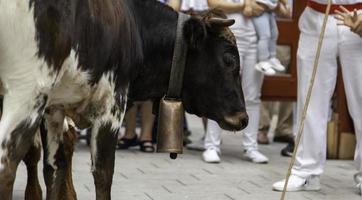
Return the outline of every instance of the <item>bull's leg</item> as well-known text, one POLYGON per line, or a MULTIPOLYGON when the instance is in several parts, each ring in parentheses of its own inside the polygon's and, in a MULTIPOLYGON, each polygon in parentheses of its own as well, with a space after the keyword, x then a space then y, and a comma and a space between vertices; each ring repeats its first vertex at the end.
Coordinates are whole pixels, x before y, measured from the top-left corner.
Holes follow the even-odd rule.
POLYGON ((41 132, 44 150, 44 167, 43 171, 44 175, 44 179, 47 187, 47 200, 59 200, 63 199, 70 200, 76 199, 76 194, 73 185, 71 174, 72 155, 74 150, 75 132, 73 128, 69 128, 67 123, 64 119, 64 113, 61 109, 54 107, 47 108, 45 124, 41 125, 41 132))
POLYGON ((92 160, 92 172, 94 177, 94 181, 96 189, 96 200, 111 200, 111 188, 114 170, 115 157, 115 153, 118 131, 118 129, 113 129, 111 122, 106 122, 104 123, 94 123, 92 130, 91 142, 92 160))
MULTIPOLYGON (((28 177, 27 184, 25 192, 25 200, 41 200, 42 198, 42 191, 39 183, 38 174, 38 170, 37 166, 41 156, 41 148, 40 139, 35 139, 34 143, 30 148, 23 160, 27 168, 28 177)), ((36 138, 40 137, 37 134, 36 138)))
POLYGON ((46 197, 50 196, 51 191, 51 187, 53 179, 52 180, 53 171, 50 171, 51 167, 50 169, 47 159, 48 161, 48 153, 47 134, 48 133, 46 128, 45 121, 45 120, 44 117, 40 124, 40 129, 39 127, 42 142, 43 152, 43 176, 46 187, 46 197))
MULTIPOLYGON (((0 122, 0 192, 2 200, 8 200, 12 199, 13 184, 15 179, 17 167, 19 163, 26 155, 33 143, 35 133, 38 127, 47 99, 47 95, 43 94, 39 94, 33 99, 20 98, 19 96, 13 96, 7 95, 4 97, 4 101, 2 118, 0 122)), ((14 91, 12 95, 19 94, 14 91)))
POLYGON ((76 194, 73 183, 72 176, 72 161, 74 149, 74 146, 77 139, 77 135, 74 127, 69 125, 69 127, 68 131, 64 133, 64 151, 66 161, 68 164, 66 169, 65 184, 61 191, 61 193, 65 194, 61 200, 75 200, 77 199, 76 194))

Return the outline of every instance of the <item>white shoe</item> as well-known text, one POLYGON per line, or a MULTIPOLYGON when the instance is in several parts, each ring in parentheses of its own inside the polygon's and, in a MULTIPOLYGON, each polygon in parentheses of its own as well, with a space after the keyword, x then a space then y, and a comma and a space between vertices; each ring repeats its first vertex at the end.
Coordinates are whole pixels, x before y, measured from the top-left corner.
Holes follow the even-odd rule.
POLYGON ((275 70, 273 69, 273 65, 269 62, 265 61, 261 61, 263 62, 260 62, 255 65, 255 69, 259 71, 268 76, 271 76, 276 74, 275 70))
POLYGON ((205 150, 202 155, 204 161, 208 163, 220 163, 221 160, 220 159, 219 152, 214 148, 210 148, 206 150, 205 150))
POLYGON ((278 71, 282 71, 281 72, 286 70, 286 69, 276 57, 272 57, 274 58, 269 59, 269 62, 272 66, 272 68, 278 71))
POLYGON ((251 149, 253 150, 246 150, 244 153, 244 159, 247 160, 251 161, 251 162, 260 164, 264 164, 268 163, 269 159, 257 150, 251 149))
POLYGON ((205 150, 204 144, 204 140, 203 139, 199 139, 201 140, 194 141, 191 143, 186 145, 186 148, 190 150, 203 151, 205 150))
MULTIPOLYGON (((320 190, 320 177, 318 176, 311 176, 307 178, 302 178, 298 176, 294 175, 291 175, 289 179, 288 184, 286 191, 290 192, 301 191, 316 191, 320 190)), ((283 180, 273 184, 273 190, 278 191, 283 191, 285 182, 285 180, 283 180)))
POLYGON ((362 172, 358 172, 360 173, 356 173, 354 176, 354 180, 356 184, 356 188, 357 188, 359 194, 362 195, 362 172))

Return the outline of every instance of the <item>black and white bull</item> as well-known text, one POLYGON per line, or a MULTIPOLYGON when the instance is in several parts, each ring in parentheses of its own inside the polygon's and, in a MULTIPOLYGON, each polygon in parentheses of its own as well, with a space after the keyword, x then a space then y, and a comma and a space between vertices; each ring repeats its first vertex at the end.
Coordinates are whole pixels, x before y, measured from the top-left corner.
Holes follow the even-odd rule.
MULTIPOLYGON (((63 195, 60 188, 65 181, 64 174, 69 166, 66 156, 66 140, 64 134, 68 126, 65 116, 70 116, 79 127, 92 126, 91 143, 92 173, 93 173, 97 199, 110 199, 114 164, 114 154, 118 130, 124 115, 127 96, 129 91, 130 101, 149 99, 157 100, 164 96, 167 90, 176 32, 178 13, 154 0, 0 0, 0 68, 1 92, 4 96, 3 113, 0 123, 0 199, 11 200, 17 166, 21 160, 28 161, 27 155, 33 148, 35 133, 44 115, 46 119, 47 134, 43 137, 45 174, 46 172, 47 199, 60 199, 63 195)), ((188 112, 216 120, 224 129, 239 130, 247 126, 247 118, 239 76, 240 64, 234 37, 227 28, 233 21, 216 19, 214 17, 226 17, 220 12, 210 12, 199 18, 192 17, 185 22, 183 27, 184 39, 188 44, 188 49, 182 94, 182 100, 188 112)))

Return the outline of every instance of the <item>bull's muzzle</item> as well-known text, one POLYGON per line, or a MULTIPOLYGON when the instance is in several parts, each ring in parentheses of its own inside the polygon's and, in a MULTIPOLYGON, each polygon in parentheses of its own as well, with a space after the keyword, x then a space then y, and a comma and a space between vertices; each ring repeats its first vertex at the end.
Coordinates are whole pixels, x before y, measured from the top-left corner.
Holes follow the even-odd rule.
POLYGON ((236 131, 241 130, 247 127, 249 118, 246 112, 238 112, 232 115, 226 116, 225 116, 222 123, 220 123, 221 128, 232 131, 236 131))

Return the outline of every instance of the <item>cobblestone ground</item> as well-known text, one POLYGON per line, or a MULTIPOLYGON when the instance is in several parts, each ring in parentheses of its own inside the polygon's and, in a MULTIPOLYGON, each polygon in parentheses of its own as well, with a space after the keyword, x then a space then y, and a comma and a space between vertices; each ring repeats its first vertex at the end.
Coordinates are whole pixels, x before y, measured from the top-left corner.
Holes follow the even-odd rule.
MULTIPOLYGON (((270 163, 265 165, 258 165, 242 160, 241 136, 237 133, 223 133, 222 164, 206 164, 201 159, 201 152, 185 150, 184 154, 174 161, 169 159, 166 154, 145 154, 136 149, 125 151, 116 151, 116 165, 112 195, 114 200, 276 200, 280 199, 280 193, 271 191, 272 183, 285 177, 289 159, 279 156, 280 150, 284 145, 275 143, 265 146, 260 146, 261 151, 270 158, 270 163)), ((286 200, 347 200, 362 199, 355 191, 352 178, 355 171, 352 161, 328 161, 325 174, 321 177, 322 185, 322 190, 318 192, 300 192, 287 194, 286 200)), ((82 200, 95 199, 93 181, 90 171, 90 156, 88 147, 82 143, 77 145, 74 161, 74 168, 73 173, 75 186, 77 191, 78 199, 82 200)), ((14 200, 24 199, 25 182, 26 176, 25 166, 21 164, 18 170, 14 191, 14 200)), ((192 116, 188 116, 190 126, 193 133, 193 139, 197 140, 201 137, 203 132, 200 119, 192 116)), ((42 180, 43 192, 45 187, 42 180)))

